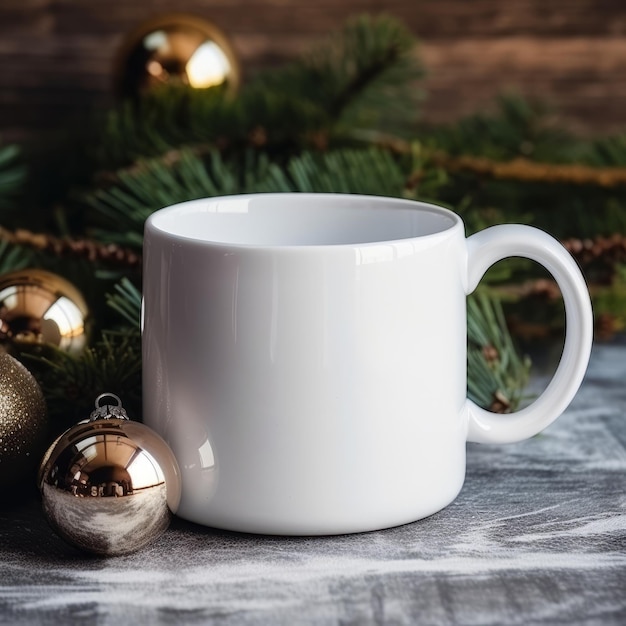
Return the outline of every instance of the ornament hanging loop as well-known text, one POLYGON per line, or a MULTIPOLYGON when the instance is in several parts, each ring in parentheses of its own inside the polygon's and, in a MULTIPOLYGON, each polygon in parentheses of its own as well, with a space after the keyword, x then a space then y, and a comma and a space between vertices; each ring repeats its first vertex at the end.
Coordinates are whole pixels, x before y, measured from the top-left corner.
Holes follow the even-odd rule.
POLYGON ((99 395, 95 401, 95 409, 90 415, 90 421, 94 421, 100 419, 108 419, 112 418, 128 420, 129 418, 124 408, 123 408, 121 399, 115 394, 108 392, 99 395), (113 398, 116 404, 112 404, 108 402, 103 404, 102 400, 106 398, 113 398))

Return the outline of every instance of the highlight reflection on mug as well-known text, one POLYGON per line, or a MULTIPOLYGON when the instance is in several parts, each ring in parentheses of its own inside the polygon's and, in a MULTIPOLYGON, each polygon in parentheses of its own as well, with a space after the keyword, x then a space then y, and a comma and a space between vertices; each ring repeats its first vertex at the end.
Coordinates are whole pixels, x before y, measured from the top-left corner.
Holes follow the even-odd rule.
POLYGON ((207 438, 202 445, 198 448, 198 452, 200 460, 200 467, 202 470, 213 469, 215 466, 215 461, 213 451, 209 439, 207 438))

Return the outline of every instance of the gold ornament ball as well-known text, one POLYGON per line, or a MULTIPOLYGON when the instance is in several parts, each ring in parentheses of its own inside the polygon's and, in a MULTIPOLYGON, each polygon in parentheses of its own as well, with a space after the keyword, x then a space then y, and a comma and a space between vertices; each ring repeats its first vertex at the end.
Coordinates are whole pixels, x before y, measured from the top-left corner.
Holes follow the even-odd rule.
POLYGON ((41 463, 38 482, 42 497, 44 515, 54 530, 71 545, 96 555, 113 556, 131 553, 147 545, 165 531, 178 507, 181 493, 180 471, 173 453, 163 439, 147 426, 127 419, 120 406, 104 406, 108 414, 106 418, 95 416, 72 427, 57 439, 45 454, 41 463))
POLYGON ((50 344, 70 354, 78 354, 85 348, 87 341, 87 331, 88 307, 81 293, 67 280, 53 273, 38 269, 27 269, 0 275, 0 344, 50 344))
POLYGON ((233 49, 227 37, 212 23, 202 18, 181 14, 173 14, 150 20, 141 25, 125 39, 117 56, 115 73, 116 79, 116 90, 121 97, 135 98, 160 85, 184 85, 196 88, 205 88, 222 86, 232 93, 238 88, 240 77, 239 65, 233 49))
POLYGON ((29 371, 18 361, 0 349, 0 489, 17 486, 32 485, 35 467, 43 446, 47 427, 47 414, 45 401, 38 383, 29 371))

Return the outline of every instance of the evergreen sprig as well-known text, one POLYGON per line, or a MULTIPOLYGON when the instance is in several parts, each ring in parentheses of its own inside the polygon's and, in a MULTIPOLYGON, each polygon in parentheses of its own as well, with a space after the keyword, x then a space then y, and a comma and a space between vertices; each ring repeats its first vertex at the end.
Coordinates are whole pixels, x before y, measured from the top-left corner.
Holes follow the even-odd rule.
POLYGON ((537 163, 590 165, 599 168, 626 167, 626 132, 590 139, 578 137, 569 131, 560 123, 558 112, 544 101, 524 98, 515 94, 503 94, 497 100, 494 110, 470 115, 452 124, 424 129, 422 138, 437 150, 443 151, 450 156, 462 156, 485 157, 496 162, 514 161, 518 159, 530 160, 537 163))
POLYGON ((598 167, 626 167, 626 132, 616 134, 591 140, 583 156, 583 162, 598 167))
POLYGON ((467 116, 453 124, 434 127, 424 131, 424 137, 435 148, 453 156, 465 155, 482 156, 498 161, 506 161, 522 157, 538 161, 567 163, 579 161, 585 145, 557 123, 555 110, 543 101, 526 99, 514 94, 503 94, 497 100, 495 110, 485 111, 467 116))
POLYGON ((400 159, 379 148, 334 150, 322 153, 306 152, 292 158, 283 165, 270 161, 267 155, 248 152, 242 161, 224 159, 218 151, 213 151, 203 158, 188 150, 181 151, 175 163, 166 166, 161 159, 144 161, 131 170, 124 170, 117 175, 118 184, 96 190, 87 200, 99 224, 97 235, 105 240, 128 246, 141 247, 144 222, 150 214, 161 207, 192 199, 239 193, 266 192, 326 192, 415 197, 418 193, 433 196, 443 180, 417 157, 409 155, 400 159), (416 170, 421 173, 420 183, 414 181, 416 170))
POLYGON ((263 87, 278 92, 288 91, 300 100, 310 102, 323 112, 328 129, 374 128, 380 131, 391 130, 405 133, 414 128, 421 96, 417 83, 425 74, 416 50, 416 41, 408 29, 400 22, 388 16, 375 17, 363 15, 349 21, 340 32, 331 35, 328 39, 297 62, 282 70, 263 74, 255 84, 255 88, 263 87))
POLYGON ((486 291, 480 289, 468 298, 468 397, 480 405, 500 413, 512 412, 517 407, 522 399, 523 390, 527 383, 530 370, 530 360, 521 356, 510 335, 499 298, 488 295, 486 291))
POLYGON ((88 417, 93 408, 94 399, 103 392, 112 392, 124 399, 124 404, 132 416, 141 419, 141 342, 139 332, 106 333, 77 357, 57 349, 47 348, 45 356, 22 354, 22 359, 37 378, 46 399, 50 416, 55 425, 55 431, 70 427, 79 420, 88 417))
POLYGON ((26 249, 22 247, 13 245, 6 241, 0 241, 0 274, 4 274, 10 272, 26 268, 33 265, 35 261, 35 255, 32 250, 26 249))
POLYGON ((441 151, 449 156, 438 164, 448 172, 448 184, 440 190, 439 199, 459 209, 471 231, 492 223, 525 222, 542 228, 561 239, 603 236, 626 232, 626 186, 622 185, 623 171, 602 168, 626 168, 626 135, 622 134, 592 140, 576 137, 557 123, 557 117, 549 107, 514 96, 501 97, 496 112, 472 115, 448 127, 424 130, 421 138, 434 152, 441 151))
POLYGON ((101 168, 115 168, 142 158, 157 156, 181 147, 240 148, 248 146, 261 147, 276 154, 290 154, 306 147, 325 145, 335 137, 363 127, 376 127, 408 132, 417 116, 419 99, 416 82, 424 73, 415 49, 415 40, 403 24, 392 18, 363 16, 348 22, 345 27, 300 59, 286 67, 261 73, 243 87, 234 99, 226 90, 167 87, 154 91, 137 102, 128 102, 106 115, 94 155, 101 168))
POLYGON ((109 307, 116 311, 127 327, 128 332, 139 332, 141 316, 142 296, 140 291, 128 278, 124 277, 114 287, 114 293, 107 294, 106 300, 109 307))
POLYGON ((268 169, 267 176, 255 184, 255 191, 268 192, 349 193, 394 196, 402 196, 407 176, 400 164, 387 153, 376 149, 366 150, 340 150, 317 154, 308 152, 292 159, 283 167, 273 163, 268 169), (368 176, 363 176, 363 172, 368 172, 368 176))
MULTIPOLYGON (((5 145, 0 144, 0 228, 10 220, 11 215, 14 211, 27 179, 27 169, 24 163, 20 147, 11 144, 5 145)), ((0 240, 0 274, 20 269, 24 269, 35 262, 36 256, 34 251, 4 240, 0 240)))
POLYGON ((179 202, 204 197, 233 194, 243 189, 245 183, 255 182, 267 168, 269 162, 262 156, 246 170, 244 180, 240 180, 235 167, 225 161, 217 151, 212 152, 202 159, 191 151, 182 149, 177 161, 170 166, 164 165, 160 159, 143 161, 131 170, 121 171, 118 176, 119 184, 96 190, 87 200, 99 225, 96 233, 101 239, 133 247, 140 248, 143 240, 143 225, 148 216, 157 209, 179 202))
POLYGON ((98 395, 104 392, 112 392, 124 399, 124 403, 131 416, 141 420, 142 392, 142 366, 140 326, 141 292, 128 278, 123 278, 106 297, 106 302, 118 319, 114 327, 103 331, 97 340, 80 354, 71 354, 50 346, 23 346, 21 357, 37 377, 47 402, 48 410, 56 428, 69 427, 78 420, 86 418, 93 409, 93 402, 98 395))
POLYGON ((22 159, 21 151, 19 147, 11 144, 5 145, 0 145, 0 210, 6 210, 14 207, 16 200, 19 196, 26 180, 27 171, 22 159))

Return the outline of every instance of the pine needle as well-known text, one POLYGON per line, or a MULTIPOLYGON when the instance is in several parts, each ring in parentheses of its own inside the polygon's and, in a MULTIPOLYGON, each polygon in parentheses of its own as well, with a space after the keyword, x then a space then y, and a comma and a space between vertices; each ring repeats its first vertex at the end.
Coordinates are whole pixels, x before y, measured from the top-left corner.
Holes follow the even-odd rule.
POLYGON ((0 144, 0 209, 5 210, 13 208, 17 199, 21 193, 26 180, 27 171, 21 157, 21 151, 16 145, 4 145, 0 144))

